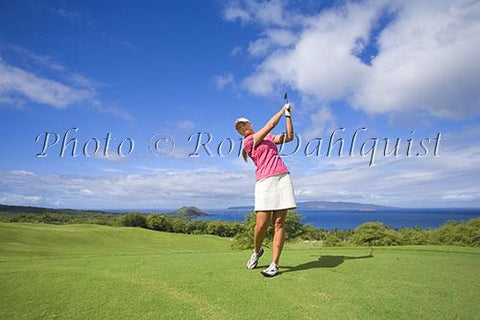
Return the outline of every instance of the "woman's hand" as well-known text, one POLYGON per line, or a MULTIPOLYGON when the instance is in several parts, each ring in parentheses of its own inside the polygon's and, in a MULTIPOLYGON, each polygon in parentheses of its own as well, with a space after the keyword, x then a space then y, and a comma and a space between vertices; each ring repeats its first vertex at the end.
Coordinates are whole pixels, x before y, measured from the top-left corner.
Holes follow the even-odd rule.
POLYGON ((293 105, 290 103, 286 103, 283 108, 284 108, 285 116, 287 117, 291 117, 291 116, 293 112, 293 105))

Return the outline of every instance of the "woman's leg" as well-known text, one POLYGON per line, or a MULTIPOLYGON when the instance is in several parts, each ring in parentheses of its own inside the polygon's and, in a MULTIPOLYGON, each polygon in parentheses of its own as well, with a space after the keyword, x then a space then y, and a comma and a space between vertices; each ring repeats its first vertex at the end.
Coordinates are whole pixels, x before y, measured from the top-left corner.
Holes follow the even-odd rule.
POLYGON ((254 231, 254 252, 257 253, 259 252, 266 235, 267 230, 269 226, 271 218, 271 212, 257 211, 256 214, 256 223, 254 231))
POLYGON ((273 256, 272 261, 278 265, 279 258, 282 251, 285 239, 285 235, 284 224, 287 212, 287 210, 279 210, 273 212, 273 224, 274 228, 273 247, 273 256))

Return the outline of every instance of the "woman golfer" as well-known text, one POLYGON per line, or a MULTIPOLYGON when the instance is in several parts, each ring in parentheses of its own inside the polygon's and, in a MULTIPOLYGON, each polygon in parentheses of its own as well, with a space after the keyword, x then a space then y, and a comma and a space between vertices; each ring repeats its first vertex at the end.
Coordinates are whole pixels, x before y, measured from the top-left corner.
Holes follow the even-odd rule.
POLYGON ((285 239, 284 223, 288 209, 296 208, 293 187, 288 170, 279 155, 276 145, 294 140, 291 116, 294 107, 288 102, 259 131, 255 132, 249 120, 245 118, 240 118, 235 121, 235 129, 244 137, 243 144, 243 156, 246 161, 248 155, 253 161, 256 167, 255 202, 256 222, 254 233, 254 251, 247 263, 247 269, 255 269, 263 252, 262 243, 266 235, 267 230, 272 219, 274 229, 272 262, 268 268, 262 271, 263 276, 274 277, 279 271, 278 263, 285 239), (286 133, 281 135, 274 135, 270 133, 280 120, 284 113, 286 117, 286 133))

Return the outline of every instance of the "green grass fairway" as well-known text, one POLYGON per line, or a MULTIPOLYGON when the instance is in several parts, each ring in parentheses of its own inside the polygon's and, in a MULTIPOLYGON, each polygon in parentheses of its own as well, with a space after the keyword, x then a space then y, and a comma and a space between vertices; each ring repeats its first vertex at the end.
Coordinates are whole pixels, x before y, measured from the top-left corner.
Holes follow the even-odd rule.
POLYGON ((268 248, 257 270, 247 270, 245 266, 250 252, 230 250, 230 239, 211 236, 174 234, 135 228, 118 228, 89 225, 0 224, 0 319, 260 319, 478 319, 480 312, 480 248, 446 247, 427 246, 375 248, 369 257, 370 248, 306 248, 299 244, 286 246, 281 259, 281 274, 274 278, 264 278, 259 271, 270 263, 271 252, 268 248))

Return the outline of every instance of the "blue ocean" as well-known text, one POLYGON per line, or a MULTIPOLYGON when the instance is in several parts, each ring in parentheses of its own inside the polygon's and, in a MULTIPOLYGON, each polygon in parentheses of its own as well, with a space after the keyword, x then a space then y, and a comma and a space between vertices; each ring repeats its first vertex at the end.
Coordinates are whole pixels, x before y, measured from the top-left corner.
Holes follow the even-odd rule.
MULTIPOLYGON (((449 220, 462 221, 469 220, 480 216, 480 208, 451 208, 429 209, 422 208, 420 209, 393 209, 382 211, 330 210, 296 210, 305 219, 301 220, 303 224, 311 224, 316 228, 320 228, 330 230, 336 229, 343 230, 354 229, 362 223, 374 221, 378 221, 395 229, 406 227, 412 228, 418 226, 424 229, 428 229, 437 228, 449 220)), ((205 220, 235 221, 242 222, 250 211, 245 209, 241 210, 204 210, 214 215, 199 218, 205 220)))

